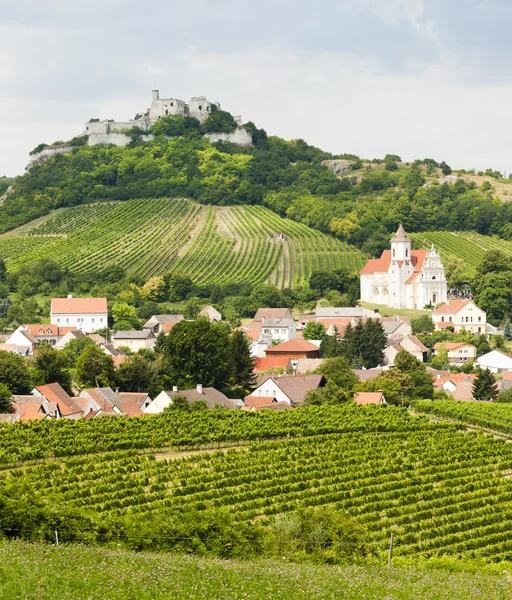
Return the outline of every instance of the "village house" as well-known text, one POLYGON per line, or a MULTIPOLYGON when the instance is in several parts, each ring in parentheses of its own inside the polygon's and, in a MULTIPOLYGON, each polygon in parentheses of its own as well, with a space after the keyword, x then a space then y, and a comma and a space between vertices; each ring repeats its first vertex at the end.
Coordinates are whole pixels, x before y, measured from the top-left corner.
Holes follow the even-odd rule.
POLYGON ((316 371, 325 361, 325 359, 319 358, 304 358, 297 361, 293 361, 288 358, 287 370, 293 371, 296 375, 300 375, 312 373, 316 371))
POLYGON ((445 329, 449 327, 453 328, 454 332, 457 333, 463 330, 476 334, 486 333, 486 313, 482 310, 471 300, 450 300, 434 310, 432 314, 432 318, 435 324, 436 330, 445 329))
POLYGON ((284 373, 289 367, 289 359, 285 357, 279 357, 270 356, 266 357, 259 357, 255 358, 254 363, 254 373, 257 374, 261 373, 262 371, 275 370, 273 369, 281 370, 281 368, 284 373))
POLYGON ((85 418, 92 418, 105 415, 130 416, 142 416, 144 408, 151 404, 152 400, 147 393, 134 393, 113 391, 110 387, 84 388, 75 400, 82 408, 85 418))
POLYGON ((355 404, 363 406, 372 404, 375 405, 383 404, 387 404, 384 393, 381 391, 377 392, 357 392, 354 396, 353 401, 355 404))
POLYGON ((179 390, 177 386, 174 386, 172 391, 163 391, 155 397, 155 399, 144 408, 144 412, 148 414, 159 414, 172 405, 174 397, 183 397, 189 402, 202 401, 206 404, 207 408, 221 407, 231 409, 235 409, 239 408, 241 404, 239 401, 230 399, 217 389, 212 387, 204 387, 199 384, 194 389, 186 390, 179 390))
POLYGON ((267 348, 266 352, 266 356, 281 357, 291 360, 294 367, 299 359, 310 358, 318 358, 320 353, 319 347, 310 341, 301 338, 298 338, 267 348))
POLYGON ((184 320, 184 315, 153 315, 143 326, 143 330, 151 330, 156 336, 160 333, 168 333, 176 323, 180 322, 184 320))
POLYGON ((437 391, 444 390, 452 399, 462 401, 469 401, 473 400, 473 384, 476 378, 476 374, 457 373, 439 377, 434 380, 434 389, 437 391))
POLYGON ((512 388, 512 371, 507 371, 502 374, 502 380, 498 381, 498 387, 499 391, 504 391, 508 390, 512 388))
POLYGON ((241 410, 253 412, 264 410, 293 410, 293 407, 287 401, 279 401, 273 397, 265 398, 267 397, 246 396, 244 400, 244 405, 241 410))
POLYGON ((69 396, 61 386, 57 382, 39 386, 37 386, 33 389, 30 395, 14 395, 12 399, 12 407, 13 411, 8 420, 12 422, 18 421, 50 419, 59 419, 63 418, 72 419, 80 418, 83 414, 81 407, 77 404, 75 399, 69 396))
POLYGON ((506 353, 500 350, 494 350, 479 357, 475 362, 475 366, 488 369, 494 373, 504 373, 508 371, 512 371, 512 355, 506 353))
POLYGON ((119 330, 113 336, 113 345, 116 350, 122 347, 126 347, 135 352, 139 351, 139 350, 151 348, 155 344, 156 340, 155 334, 150 330, 143 330, 139 331, 135 330, 125 330, 127 331, 119 330))
POLYGON ((296 375, 271 375, 269 374, 264 376, 256 388, 250 395, 251 398, 256 397, 270 399, 274 399, 278 402, 286 402, 292 406, 299 404, 304 401, 308 392, 324 386, 326 382, 324 376, 320 374, 296 375))
POLYGON ((439 342, 434 345, 435 354, 440 352, 438 351, 446 350, 449 364, 456 365, 465 363, 476 359, 477 355, 477 350, 474 345, 464 342, 439 342))
POLYGON ((55 345, 55 349, 61 350, 65 348, 68 343, 72 340, 87 337, 85 333, 80 330, 74 329, 67 332, 55 345))
POLYGON ((441 260, 433 245, 430 250, 412 250, 412 242, 401 225, 391 240, 391 250, 384 250, 380 258, 370 260, 360 272, 361 301, 386 305, 392 308, 402 308, 421 309, 429 305, 435 305, 447 300, 447 284, 444 268, 441 260))
POLYGON ((222 321, 222 316, 220 312, 216 310, 212 305, 208 305, 199 312, 199 317, 207 318, 211 323, 218 323, 222 321))
POLYGON ((55 298, 51 299, 50 320, 51 324, 66 327, 71 327, 89 333, 103 328, 108 327, 108 311, 106 298, 74 298, 70 295, 66 298, 55 298))
POLYGON ((0 350, 9 351, 26 358, 31 356, 39 343, 37 339, 23 326, 20 326, 11 334, 4 344, 0 344, 0 350))
POLYGON ((40 343, 47 343, 55 346, 66 334, 74 329, 74 327, 62 327, 50 324, 26 324, 22 327, 27 331, 40 343))

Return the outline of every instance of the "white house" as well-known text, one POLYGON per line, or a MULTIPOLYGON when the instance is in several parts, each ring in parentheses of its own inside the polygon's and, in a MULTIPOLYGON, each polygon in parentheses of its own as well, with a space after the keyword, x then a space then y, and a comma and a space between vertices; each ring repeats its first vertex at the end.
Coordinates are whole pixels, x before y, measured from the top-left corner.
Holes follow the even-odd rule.
POLYGON ((74 329, 74 327, 60 327, 56 325, 48 324, 26 324, 22 326, 40 343, 47 343, 53 345, 57 344, 66 334, 74 329))
POLYGON ((270 399, 274 399, 278 402, 286 402, 292 406, 305 400, 307 393, 311 390, 316 389, 325 385, 325 379, 323 375, 319 374, 307 374, 305 375, 291 375, 289 376, 265 375, 256 389, 250 395, 250 397, 260 397, 270 399))
POLYGON ((184 319, 183 315, 154 315, 144 324, 143 329, 148 329, 152 331, 156 334, 163 332, 168 333, 176 323, 183 321, 184 319))
POLYGON ((471 360, 475 360, 477 356, 477 350, 475 346, 469 343, 463 342, 439 342, 434 345, 434 351, 437 353, 442 350, 446 350, 449 364, 457 365, 458 364, 463 364, 471 360))
POLYGON ((371 259, 360 272, 361 300, 366 302, 386 305, 393 308, 422 308, 427 305, 434 305, 447 300, 447 284, 443 264, 433 245, 430 250, 412 250, 412 242, 400 225, 395 235, 391 240, 391 249, 384 251, 379 259, 371 259))
POLYGON ((494 350, 479 357, 475 363, 475 366, 488 369, 494 373, 503 373, 508 371, 512 371, 512 355, 503 352, 499 350, 494 350))
POLYGON ((157 414, 161 413, 167 408, 171 406, 175 397, 184 397, 188 402, 201 401, 205 402, 208 408, 212 408, 216 406, 220 406, 226 408, 235 409, 239 407, 239 401, 230 399, 217 389, 212 387, 204 387, 198 383, 195 389, 187 390, 179 390, 177 386, 173 387, 172 391, 163 391, 155 397, 155 399, 143 408, 144 413, 151 414, 157 414))
POLYGON ((132 330, 122 331, 120 330, 115 333, 113 337, 113 344, 114 348, 126 347, 135 352, 144 349, 150 348, 155 344, 156 338, 152 330, 144 330, 140 331, 132 330))
POLYGON ((444 329, 448 327, 452 327, 456 333, 464 329, 474 334, 486 333, 486 313, 481 309, 471 300, 450 300, 434 310, 432 316, 436 329, 444 329))
POLYGON ((108 311, 106 298, 74 298, 70 295, 66 298, 53 298, 51 301, 50 323, 56 325, 63 327, 71 327, 89 333, 102 328, 108 327, 108 311))
POLYGON ((199 317, 207 318, 212 323, 216 323, 221 322, 222 316, 220 312, 216 310, 212 305, 208 305, 199 312, 199 317))
POLYGON ((11 335, 2 346, 2 349, 10 351, 24 357, 30 357, 38 344, 38 340, 27 330, 23 326, 19 326, 11 335))

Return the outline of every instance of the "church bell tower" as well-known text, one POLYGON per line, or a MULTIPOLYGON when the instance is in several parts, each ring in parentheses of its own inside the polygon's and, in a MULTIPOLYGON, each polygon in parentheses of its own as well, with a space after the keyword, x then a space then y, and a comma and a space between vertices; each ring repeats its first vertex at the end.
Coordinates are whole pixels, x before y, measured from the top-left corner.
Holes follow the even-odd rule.
POLYGON ((411 248, 412 242, 405 232, 403 228, 402 224, 400 224, 396 233, 391 240, 391 259, 395 261, 410 261, 411 257, 411 248))

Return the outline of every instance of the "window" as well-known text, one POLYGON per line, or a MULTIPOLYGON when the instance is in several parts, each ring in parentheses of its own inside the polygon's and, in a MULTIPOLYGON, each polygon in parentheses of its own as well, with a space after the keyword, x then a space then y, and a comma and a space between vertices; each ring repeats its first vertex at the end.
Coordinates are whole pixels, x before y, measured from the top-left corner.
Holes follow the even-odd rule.
POLYGON ((40 329, 39 332, 39 334, 42 334, 40 335, 44 334, 44 330, 42 329, 40 329))
POLYGON ((280 330, 278 329, 274 329, 274 334, 279 334, 280 332, 280 330))
POLYGON ((264 334, 268 334, 271 332, 269 331, 271 330, 267 329, 262 330, 264 331, 264 334))
POLYGON ((100 322, 102 323, 103 322, 103 318, 100 318, 100 322))
POLYGON ((444 322, 444 316, 441 317, 441 322, 444 322))
POLYGON ((406 257, 408 257, 408 249, 406 249, 405 254, 406 257))
POLYGON ((480 334, 481 330, 481 327, 478 327, 478 331, 480 334))
POLYGON ((478 318, 478 322, 481 322, 481 318, 480 315, 478 318))
POLYGON ((57 323, 60 323, 60 318, 57 318, 57 323))
POLYGON ((395 249, 393 249, 393 259, 395 256, 395 249))
POLYGON ((95 321, 95 318, 92 318, 92 323, 96 322, 95 321))

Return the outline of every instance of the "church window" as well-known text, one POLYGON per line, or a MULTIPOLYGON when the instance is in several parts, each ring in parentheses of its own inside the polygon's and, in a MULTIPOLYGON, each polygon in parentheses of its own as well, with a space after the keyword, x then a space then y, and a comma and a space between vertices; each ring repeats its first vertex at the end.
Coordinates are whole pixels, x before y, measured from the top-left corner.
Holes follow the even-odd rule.
POLYGON ((393 259, 395 256, 395 249, 393 249, 393 259))
POLYGON ((444 322, 444 316, 441 317, 441 322, 444 322))
POLYGON ((478 322, 481 322, 481 318, 480 315, 478 318, 478 322))
POLYGON ((406 249, 405 254, 406 257, 408 257, 408 249, 406 249))
POLYGON ((166 115, 168 115, 168 109, 166 109, 165 112, 166 115))

